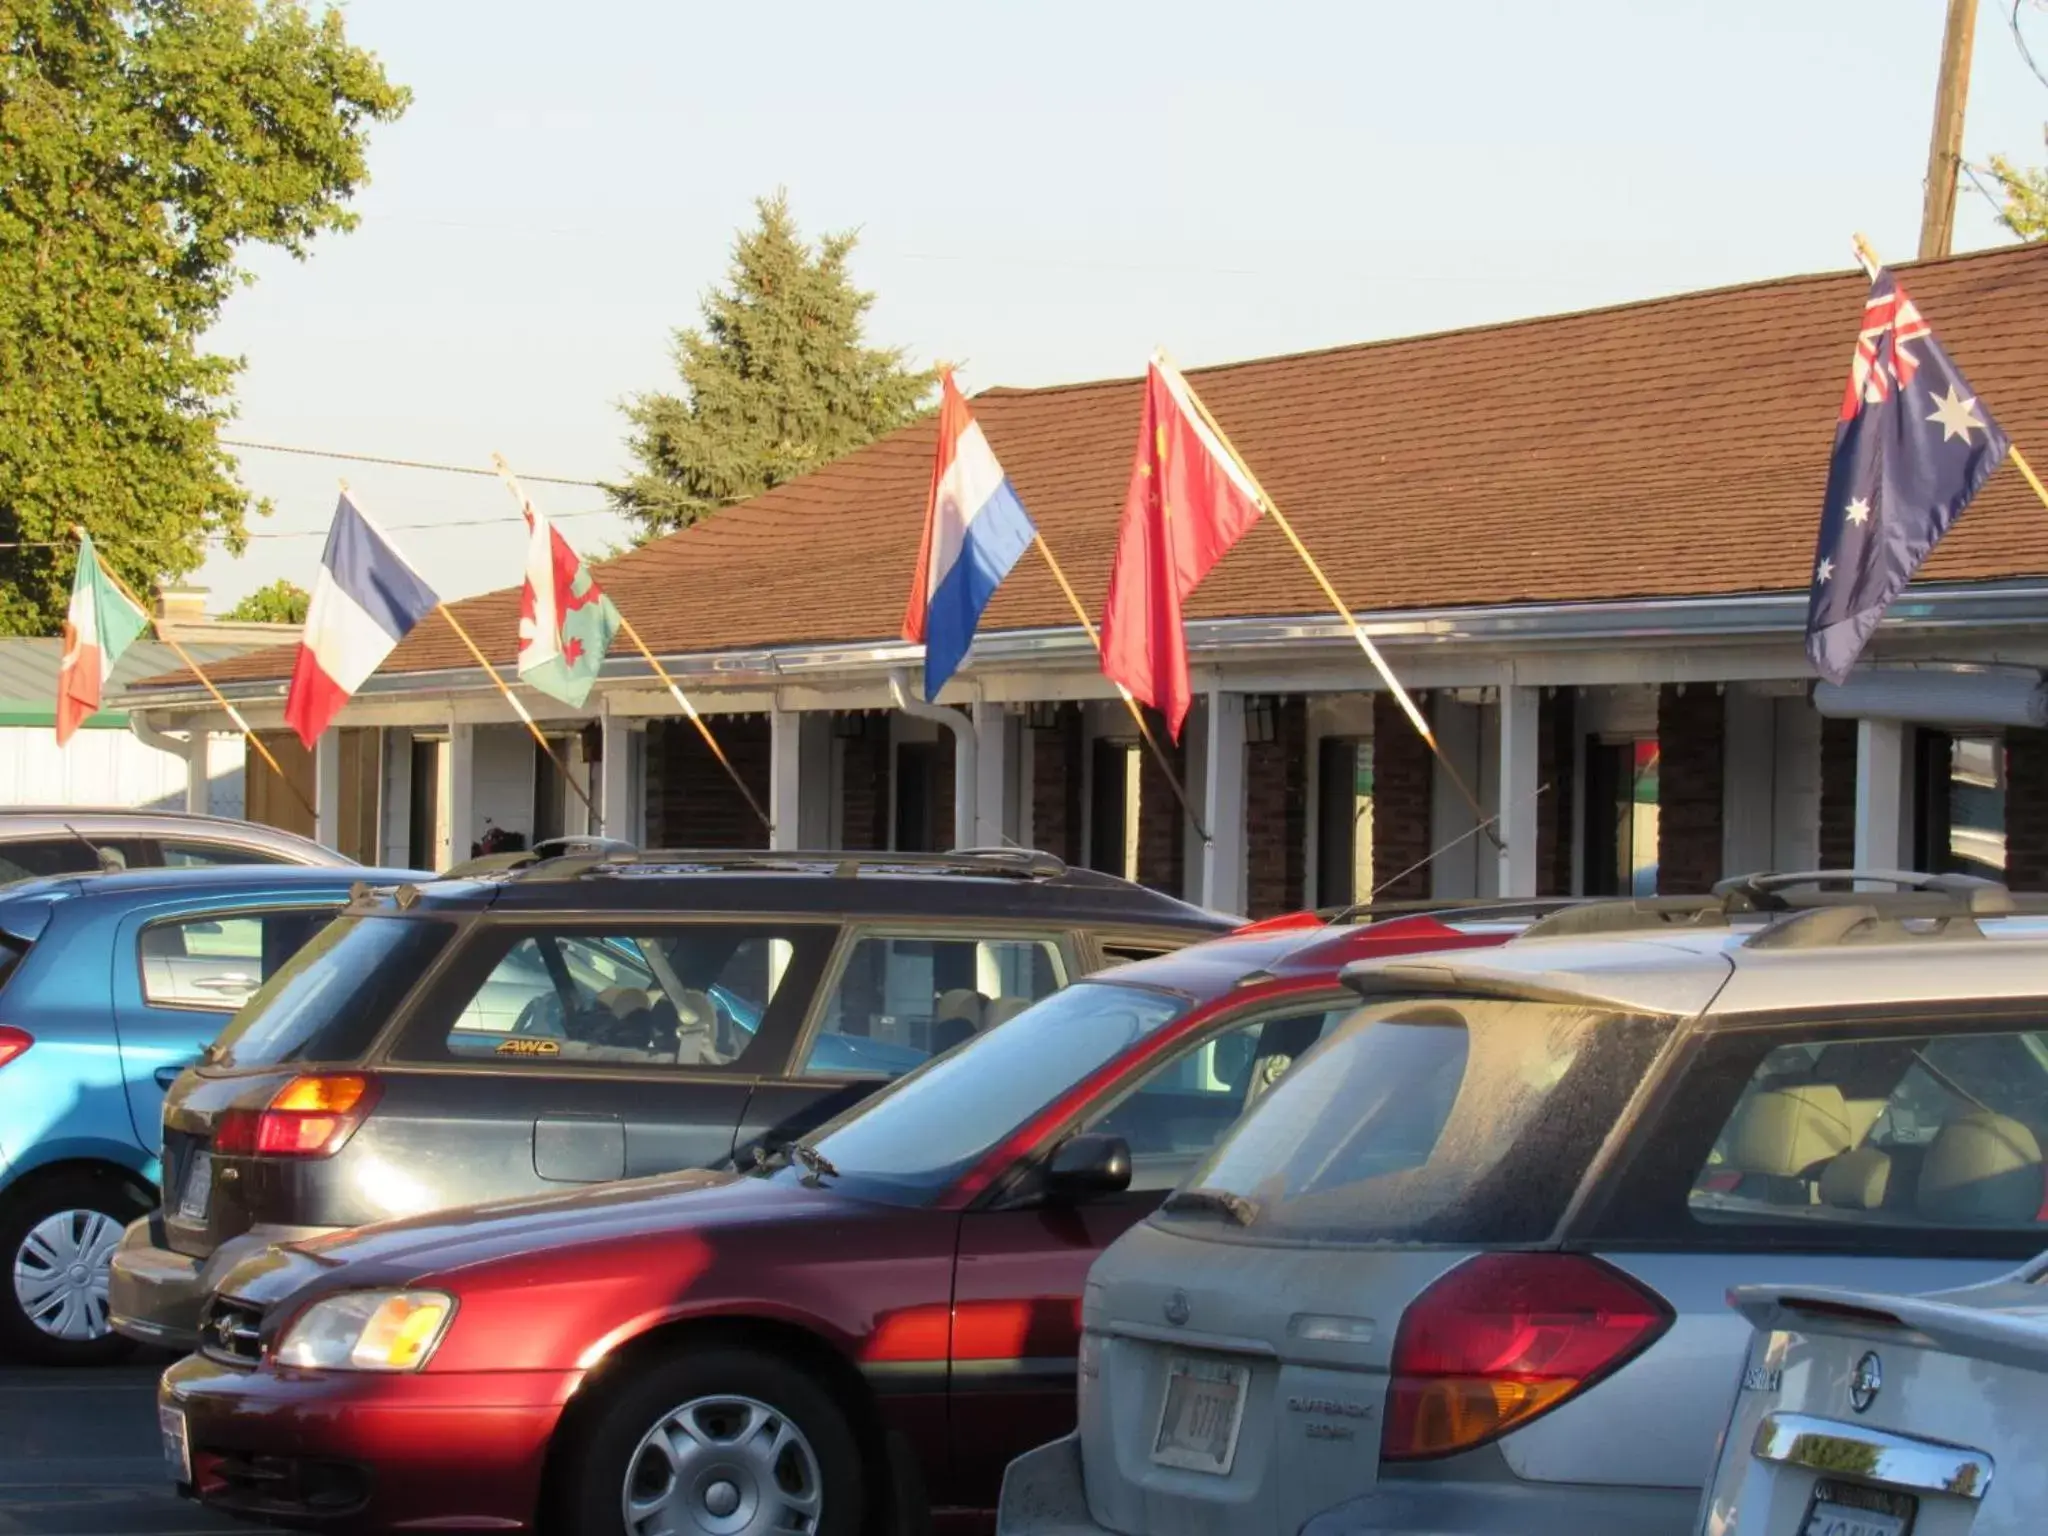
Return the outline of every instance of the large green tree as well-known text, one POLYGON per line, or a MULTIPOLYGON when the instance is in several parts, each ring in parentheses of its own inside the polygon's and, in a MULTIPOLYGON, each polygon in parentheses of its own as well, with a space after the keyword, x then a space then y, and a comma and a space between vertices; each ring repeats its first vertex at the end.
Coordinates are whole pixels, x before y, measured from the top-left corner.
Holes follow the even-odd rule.
POLYGON ((353 225, 345 202, 364 178, 368 126, 398 117, 408 99, 370 54, 348 44, 337 10, 314 17, 296 0, 6 0, 0 11, 0 542, 24 547, 0 549, 0 634, 49 633, 59 622, 71 574, 70 526, 87 525, 104 557, 138 588, 194 570, 212 534, 241 549, 246 497, 217 438, 241 361, 201 351, 202 336, 243 274, 238 257, 251 244, 276 246, 302 258, 314 234, 353 225))
POLYGON ((852 232, 828 235, 813 249, 802 240, 783 194, 757 201, 759 223, 737 238, 727 286, 704 297, 702 328, 676 332, 674 353, 684 392, 640 394, 626 405, 631 450, 642 466, 629 482, 608 488, 616 506, 638 521, 643 537, 676 529, 831 461, 914 418, 937 376, 906 367, 904 350, 866 346, 862 323, 874 296, 853 286, 846 267, 857 238, 852 232))

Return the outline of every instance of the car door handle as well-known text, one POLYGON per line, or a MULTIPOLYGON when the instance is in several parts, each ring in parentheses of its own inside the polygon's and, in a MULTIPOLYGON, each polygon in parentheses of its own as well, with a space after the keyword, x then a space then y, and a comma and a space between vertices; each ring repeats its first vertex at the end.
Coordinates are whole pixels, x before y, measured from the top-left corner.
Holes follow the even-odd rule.
POLYGON ((213 992, 244 992, 253 990, 256 985, 256 978, 243 974, 230 973, 211 977, 196 978, 189 983, 193 988, 213 992))
POLYGON ((166 1090, 172 1087, 184 1070, 193 1065, 193 1060, 156 1067, 153 1075, 158 1086, 166 1090))

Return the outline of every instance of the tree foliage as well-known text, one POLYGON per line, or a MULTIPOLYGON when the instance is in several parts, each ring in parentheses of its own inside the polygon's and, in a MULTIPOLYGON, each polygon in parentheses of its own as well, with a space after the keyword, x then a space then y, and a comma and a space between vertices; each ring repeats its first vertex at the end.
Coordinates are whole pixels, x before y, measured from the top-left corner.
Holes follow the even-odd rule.
POLYGON ((67 530, 84 523, 106 559, 140 590, 195 569, 212 534, 241 549, 245 496, 217 439, 241 360, 203 353, 200 339, 243 274, 237 256, 253 242, 303 256, 316 233, 354 224, 345 202, 364 179, 368 125, 397 118, 408 99, 370 54, 348 44, 338 11, 313 18, 297 0, 9 0, 0 15, 0 540, 32 547, 0 551, 0 633, 48 633, 59 624, 73 565, 67 530))
POLYGON ((304 624, 310 603, 310 595, 306 590, 284 578, 248 593, 225 614, 227 620, 239 622, 304 624))
POLYGON ((2037 168, 2021 167, 2003 156, 1993 155, 1988 168, 2005 197, 1999 216, 2001 224, 2025 241, 2036 241, 2048 236, 2048 172, 2037 168))
POLYGON ((759 223, 736 240, 727 288, 705 295, 702 328, 676 332, 674 356, 685 392, 640 394, 624 407, 632 427, 628 445, 643 467, 628 483, 608 488, 615 505, 639 522, 643 537, 673 530, 825 464, 916 417, 937 373, 908 369, 903 350, 865 346, 862 322, 874 296, 853 286, 846 265, 858 238, 852 231, 825 236, 814 250, 801 239, 783 193, 757 201, 759 223))

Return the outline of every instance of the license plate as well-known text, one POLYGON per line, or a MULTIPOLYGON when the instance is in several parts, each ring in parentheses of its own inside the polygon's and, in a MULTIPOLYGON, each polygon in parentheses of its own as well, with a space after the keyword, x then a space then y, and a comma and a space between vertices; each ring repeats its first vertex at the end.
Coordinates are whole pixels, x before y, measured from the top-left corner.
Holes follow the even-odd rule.
POLYGON ((209 1211, 212 1178, 210 1153, 202 1151, 194 1154, 186 1177, 177 1212, 180 1221, 205 1222, 209 1211))
POLYGON ((1909 1536, 1916 1512, 1917 1500, 1911 1495, 1829 1480, 1817 1483, 1799 1536, 1909 1536))
POLYGON ((162 1443, 167 1468, 175 1482, 186 1485, 192 1482, 191 1459, 186 1417, 184 1411, 175 1407, 159 1406, 159 1415, 162 1443))
POLYGON ((1151 1457, 1157 1464, 1225 1476, 1231 1471, 1242 1421, 1249 1372, 1248 1367, 1178 1356, 1169 1358, 1159 1421, 1151 1457))

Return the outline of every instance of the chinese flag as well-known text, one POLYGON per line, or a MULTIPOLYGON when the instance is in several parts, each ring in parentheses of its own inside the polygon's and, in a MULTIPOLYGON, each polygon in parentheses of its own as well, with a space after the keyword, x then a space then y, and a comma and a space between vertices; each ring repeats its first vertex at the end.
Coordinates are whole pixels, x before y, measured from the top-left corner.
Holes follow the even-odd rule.
POLYGON ((1149 366, 1140 436, 1121 522, 1102 626, 1102 671, 1162 714, 1176 740, 1192 702, 1181 604, 1260 515, 1262 504, 1250 477, 1197 412, 1188 383, 1157 357, 1149 366))

